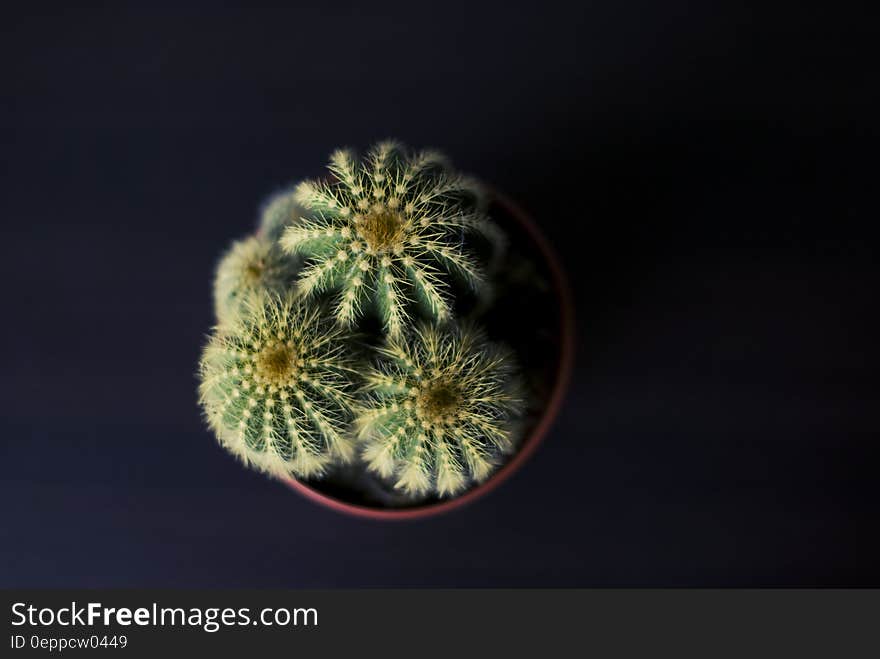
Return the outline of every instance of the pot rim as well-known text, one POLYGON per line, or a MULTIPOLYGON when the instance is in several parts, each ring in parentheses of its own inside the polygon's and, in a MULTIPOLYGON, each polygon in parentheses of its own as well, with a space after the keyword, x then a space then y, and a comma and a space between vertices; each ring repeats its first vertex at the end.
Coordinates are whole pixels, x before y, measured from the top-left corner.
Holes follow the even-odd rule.
POLYGON ((523 442, 517 452, 488 479, 459 496, 442 502, 399 509, 384 509, 348 503, 327 495, 293 478, 284 478, 282 482, 309 500, 338 512, 361 518, 386 521, 399 521, 425 518, 449 512, 467 505, 493 491, 520 469, 525 462, 530 458, 547 435, 561 408, 570 380, 574 358, 574 321, 573 300, 569 283, 556 253, 532 217, 508 197, 491 186, 487 186, 493 201, 499 205, 526 230, 547 263, 559 303, 560 350, 553 390, 539 421, 523 442))

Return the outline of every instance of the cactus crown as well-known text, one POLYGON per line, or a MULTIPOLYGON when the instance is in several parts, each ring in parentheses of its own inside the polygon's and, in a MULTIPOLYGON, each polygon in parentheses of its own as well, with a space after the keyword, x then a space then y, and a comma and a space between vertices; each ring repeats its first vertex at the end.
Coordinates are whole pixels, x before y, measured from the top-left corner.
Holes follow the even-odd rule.
POLYGON ((201 379, 200 396, 208 421, 223 444, 243 461, 275 475, 310 476, 320 474, 333 458, 348 460, 353 456, 353 443, 346 431, 353 403, 351 395, 352 366, 340 330, 322 317, 318 309, 310 309, 287 299, 266 296, 250 303, 248 311, 233 325, 215 331, 205 349, 200 367, 201 379))
POLYGON ((384 478, 395 476, 397 487, 412 495, 423 495, 432 491, 440 495, 455 494, 469 483, 483 481, 498 464, 498 458, 513 448, 516 433, 511 420, 522 412, 523 402, 519 395, 511 355, 487 342, 480 331, 470 328, 422 326, 404 340, 391 340, 381 349, 379 363, 366 374, 368 399, 362 406, 356 421, 360 437, 367 442, 363 454, 369 468, 384 478))
POLYGON ((303 295, 316 295, 330 289, 336 295, 335 316, 340 325, 349 326, 369 309, 377 311, 389 335, 401 336, 410 322, 410 302, 417 301, 428 318, 441 322, 450 316, 450 287, 447 274, 476 289, 486 284, 484 268, 465 246, 464 237, 469 233, 481 234, 491 240, 497 233, 480 209, 481 191, 476 183, 454 172, 443 157, 431 151, 408 155, 396 142, 383 142, 372 149, 364 160, 358 161, 352 152, 341 150, 331 156, 329 181, 305 181, 296 188, 295 199, 304 209, 304 219, 285 229, 280 242, 286 252, 306 257, 309 265, 301 271, 298 285, 303 295))

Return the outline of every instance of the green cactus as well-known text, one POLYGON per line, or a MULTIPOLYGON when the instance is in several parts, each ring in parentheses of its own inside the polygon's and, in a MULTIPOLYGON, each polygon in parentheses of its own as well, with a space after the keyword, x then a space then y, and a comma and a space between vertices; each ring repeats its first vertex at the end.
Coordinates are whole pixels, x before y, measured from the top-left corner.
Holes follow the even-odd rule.
POLYGON ((295 200, 295 190, 291 189, 279 192, 268 198, 262 206, 257 234, 272 242, 277 242, 287 227, 295 223, 303 216, 304 210, 295 200))
POLYGON ((481 331, 471 328, 422 326, 405 339, 390 339, 380 351, 381 359, 377 367, 366 372, 368 398, 362 404, 355 423, 359 437, 365 444, 362 455, 369 469, 385 478, 395 477, 395 486, 413 497, 433 493, 442 496, 455 494, 470 484, 485 480, 497 466, 502 455, 511 451, 515 443, 517 422, 524 410, 511 354, 487 342, 481 331))
POLYGON ((354 373, 347 348, 346 338, 332 320, 326 320, 315 306, 306 307, 291 299, 265 295, 250 298, 245 310, 232 325, 216 329, 205 347, 200 365, 200 398, 207 420, 221 444, 245 463, 275 476, 320 476, 332 461, 349 461, 354 456, 354 442, 347 430, 353 404, 351 392, 354 373))
POLYGON ((370 150, 366 158, 358 163, 353 152, 341 150, 332 154, 329 166, 331 180, 304 182, 297 187, 294 198, 305 210, 305 218, 284 230, 280 243, 286 252, 306 257, 308 264, 300 273, 298 284, 301 294, 313 297, 332 290, 335 300, 334 314, 339 324, 349 327, 370 308, 378 313, 389 336, 400 337, 411 322, 410 302, 416 301, 431 320, 442 321, 450 317, 451 289, 450 280, 457 279, 477 290, 486 286, 485 270, 468 245, 468 237, 481 237, 490 243, 500 235, 482 211, 482 192, 479 185, 452 170, 445 158, 431 151, 408 155, 396 142, 382 142, 370 150))
POLYGON ((253 236, 234 243, 219 262, 214 280, 214 292, 215 312, 218 322, 222 325, 234 324, 244 309, 253 299, 267 293, 279 295, 285 295, 291 288, 301 264, 298 259, 283 252, 275 242, 261 236, 253 236))

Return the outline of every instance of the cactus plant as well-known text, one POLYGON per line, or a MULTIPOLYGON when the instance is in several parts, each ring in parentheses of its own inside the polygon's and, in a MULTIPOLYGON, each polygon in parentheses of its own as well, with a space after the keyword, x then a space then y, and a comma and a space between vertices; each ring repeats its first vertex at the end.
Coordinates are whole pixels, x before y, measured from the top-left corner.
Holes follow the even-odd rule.
POLYGON ((385 478, 396 477, 396 487, 411 495, 423 495, 432 491, 441 496, 457 493, 470 483, 483 481, 497 467, 500 456, 513 450, 515 439, 515 423, 524 406, 516 381, 512 355, 487 342, 481 331, 471 328, 422 326, 403 339, 391 338, 380 351, 380 361, 366 375, 368 398, 362 405, 356 421, 359 437, 366 442, 363 455, 369 469, 385 478))
POLYGON ((329 290, 335 294, 335 317, 342 326, 350 326, 370 308, 377 311, 389 336, 401 337, 411 321, 410 302, 417 301, 430 319, 442 321, 450 316, 450 276, 459 279, 476 290, 487 284, 484 269, 465 242, 469 235, 480 235, 490 242, 499 235, 480 208, 482 189, 473 181, 454 172, 443 157, 431 151, 408 155, 396 142, 382 142, 372 149, 360 163, 353 152, 341 149, 332 154, 329 166, 330 180, 303 182, 296 187, 295 199, 304 209, 303 219, 285 229, 280 242, 286 252, 304 256, 309 263, 300 273, 298 284, 301 294, 315 296, 329 290))
POLYGON ((492 264, 503 252, 506 236, 487 216, 488 203, 482 186, 452 169, 445 157, 430 151, 412 152, 389 140, 373 147, 362 160, 346 149, 331 154, 328 178, 300 183, 273 196, 263 207, 256 234, 233 244, 218 265, 214 288, 217 323, 205 346, 199 368, 199 397, 206 419, 221 445, 248 465, 281 479, 330 479, 332 484, 394 506, 452 496, 486 480, 517 446, 527 404, 513 354, 491 342, 473 320, 505 300, 494 300, 483 293, 501 280, 492 264), (378 317, 380 324, 359 322, 366 316, 378 317), (456 317, 462 312, 471 315, 467 323, 456 317), (466 288, 478 297, 459 296, 466 288))
POLYGON ((254 298, 266 293, 281 295, 287 293, 294 281, 300 266, 299 260, 283 252, 276 243, 262 236, 253 236, 233 243, 218 264, 214 284, 215 313, 220 324, 234 324, 244 309, 254 298))
POLYGON ((290 296, 281 298, 269 294, 249 298, 244 312, 230 325, 216 329, 204 350, 200 366, 200 398, 207 420, 223 446, 246 463, 276 476, 319 476, 333 460, 348 461, 354 454, 353 440, 346 431, 352 408, 351 386, 353 371, 345 340, 339 328, 322 316, 319 308, 308 308, 293 301, 290 296))

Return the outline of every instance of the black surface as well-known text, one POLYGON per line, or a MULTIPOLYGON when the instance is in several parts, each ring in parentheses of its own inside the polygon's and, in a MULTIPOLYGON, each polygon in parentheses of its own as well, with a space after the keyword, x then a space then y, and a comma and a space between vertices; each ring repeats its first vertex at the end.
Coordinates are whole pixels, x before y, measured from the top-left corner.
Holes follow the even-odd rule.
POLYGON ((868 230, 876 221, 876 72, 868 66, 872 21, 805 7, 749 9, 741 3, 615 2, 511 8, 509 3, 312 3, 284 9, 161 5, 103 9, 27 7, 4 13, 0 46, 4 307, 0 476, 0 586, 878 585, 878 268, 868 230), (210 283, 214 260, 233 237, 248 232, 262 198, 293 179, 316 174, 333 147, 362 146, 388 136, 445 149, 461 165, 500 186, 533 212, 561 253, 573 280, 578 305, 579 351, 572 391, 557 426, 530 464, 500 490, 468 508, 437 519, 394 525, 351 519, 323 509, 239 466, 217 447, 198 416, 194 372, 204 335, 212 322, 210 283))

